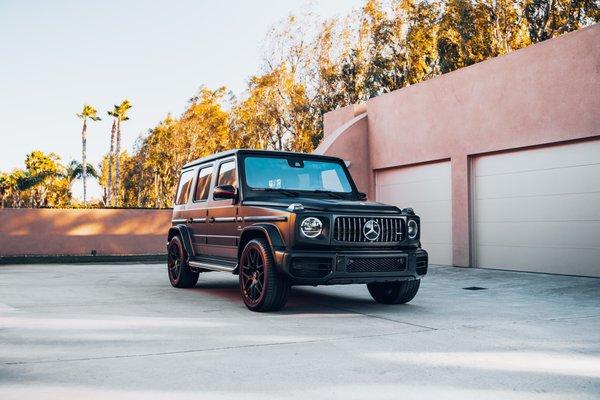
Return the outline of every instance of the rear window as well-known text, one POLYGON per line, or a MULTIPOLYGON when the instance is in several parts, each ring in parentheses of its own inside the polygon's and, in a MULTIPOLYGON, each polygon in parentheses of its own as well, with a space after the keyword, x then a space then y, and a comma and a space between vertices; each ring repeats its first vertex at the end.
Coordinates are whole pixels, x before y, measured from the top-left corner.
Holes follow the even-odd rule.
POLYGON ((182 204, 186 204, 188 201, 193 179, 194 173, 193 175, 193 170, 187 170, 182 173, 180 180, 176 198, 175 204, 179 205, 182 204))
POLYGON ((198 177, 195 190, 194 201, 198 201, 207 200, 208 196, 213 168, 211 166, 207 167, 204 167, 199 170, 198 177))

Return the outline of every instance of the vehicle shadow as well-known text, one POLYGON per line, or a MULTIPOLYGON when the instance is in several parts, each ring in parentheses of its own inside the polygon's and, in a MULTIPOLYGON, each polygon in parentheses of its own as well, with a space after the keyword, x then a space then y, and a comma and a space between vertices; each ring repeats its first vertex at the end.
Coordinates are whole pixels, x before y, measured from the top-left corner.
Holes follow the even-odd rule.
MULTIPOLYGON (((414 309, 420 306, 412 304, 398 305, 387 305, 379 304, 372 300, 362 285, 348 285, 347 288, 354 288, 353 293, 342 293, 338 290, 317 290, 311 287, 299 286, 292 287, 286 307, 278 313, 286 314, 303 313, 335 314, 348 313, 374 313, 386 311, 390 311, 390 307, 397 309, 414 309)), ((242 305, 237 279, 223 279, 207 281, 200 281, 192 291, 200 296, 208 296, 229 301, 242 305)))
POLYGON ((237 276, 233 279, 212 281, 199 281, 195 287, 191 290, 199 295, 206 295, 234 302, 241 302, 237 276))

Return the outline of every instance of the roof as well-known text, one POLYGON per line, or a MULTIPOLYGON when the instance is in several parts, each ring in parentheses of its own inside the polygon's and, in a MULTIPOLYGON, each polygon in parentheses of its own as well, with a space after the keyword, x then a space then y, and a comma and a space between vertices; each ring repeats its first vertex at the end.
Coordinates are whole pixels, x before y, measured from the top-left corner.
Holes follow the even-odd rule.
POLYGON ((340 159, 336 157, 326 156, 308 153, 293 152, 289 151, 267 150, 243 149, 233 149, 213 154, 205 157, 194 160, 184 165, 183 169, 191 167, 200 164, 238 154, 253 154, 298 156, 320 158, 326 158, 330 159, 339 160, 340 159))

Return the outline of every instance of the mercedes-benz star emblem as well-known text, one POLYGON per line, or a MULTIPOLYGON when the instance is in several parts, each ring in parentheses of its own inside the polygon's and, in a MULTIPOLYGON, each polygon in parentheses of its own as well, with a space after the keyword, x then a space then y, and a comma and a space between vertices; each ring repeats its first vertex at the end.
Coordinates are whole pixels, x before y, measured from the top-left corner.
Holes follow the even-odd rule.
POLYGON ((379 223, 375 220, 371 219, 364 224, 363 229, 363 233, 366 239, 370 241, 374 241, 379 237, 381 229, 379 223))

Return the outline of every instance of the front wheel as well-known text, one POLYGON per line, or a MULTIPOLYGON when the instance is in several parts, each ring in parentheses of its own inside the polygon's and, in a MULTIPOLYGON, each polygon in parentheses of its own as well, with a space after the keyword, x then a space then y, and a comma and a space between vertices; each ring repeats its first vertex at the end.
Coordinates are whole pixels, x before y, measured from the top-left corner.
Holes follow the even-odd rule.
POLYGON ((263 312, 280 310, 286 303, 290 287, 287 281, 284 277, 277 273, 269 245, 264 239, 259 238, 248 242, 241 254, 239 262, 239 285, 242 298, 246 307, 252 311, 263 312))
POLYGON ((420 280, 413 280, 411 281, 381 282, 376 282, 367 284, 367 287, 373 299, 379 303, 386 304, 403 304, 412 300, 416 295, 420 286, 420 280))

